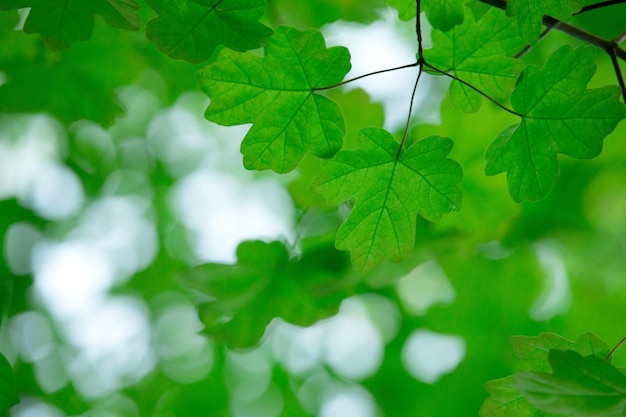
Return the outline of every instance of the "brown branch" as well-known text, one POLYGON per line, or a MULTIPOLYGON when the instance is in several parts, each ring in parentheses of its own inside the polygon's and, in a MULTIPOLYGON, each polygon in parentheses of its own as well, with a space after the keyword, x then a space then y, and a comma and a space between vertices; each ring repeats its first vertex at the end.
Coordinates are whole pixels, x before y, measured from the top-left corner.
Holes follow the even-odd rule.
MULTIPOLYGON (((617 58, 626 61, 626 50, 618 46, 616 48, 614 40, 608 40, 595 35, 582 29, 549 16, 543 16, 543 24, 548 27, 558 30, 591 45, 595 46, 607 52, 614 51, 617 58)), ((506 10, 507 2, 506 0, 478 0, 484 3, 503 10, 506 10)))
POLYGON ((603 1, 598 3, 589 5, 582 8, 579 12, 575 13, 575 15, 576 15, 587 12, 593 10, 602 8, 613 5, 624 3, 626 3, 626 0, 606 0, 608 1, 603 1))

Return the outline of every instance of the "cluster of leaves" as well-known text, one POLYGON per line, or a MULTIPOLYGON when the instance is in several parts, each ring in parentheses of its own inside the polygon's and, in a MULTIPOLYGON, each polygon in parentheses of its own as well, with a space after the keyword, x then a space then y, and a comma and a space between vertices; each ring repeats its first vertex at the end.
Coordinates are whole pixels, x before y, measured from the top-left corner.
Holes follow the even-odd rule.
POLYGON ((511 342, 515 354, 530 365, 530 371, 517 373, 512 376, 487 382, 486 389, 491 395, 484 403, 480 413, 484 417, 539 415, 537 416, 556 416, 563 415, 575 417, 623 416, 626 411, 626 376, 608 361, 610 353, 608 345, 592 333, 584 333, 574 343, 553 333, 544 333, 536 337, 512 337, 511 342))
MULTIPOLYGON (((488 176, 506 173, 509 193, 515 202, 543 200, 557 184, 560 154, 584 160, 600 155, 604 140, 626 116, 618 85, 588 88, 596 71, 597 51, 590 45, 560 45, 545 59, 523 60, 524 50, 539 43, 545 16, 567 22, 584 4, 579 0, 509 0, 501 11, 497 1, 468 3, 463 0, 386 0, 405 20, 416 19, 416 61, 399 68, 414 68, 416 72, 411 103, 407 103, 407 125, 403 132, 390 132, 379 127, 349 126, 350 103, 367 101, 367 97, 349 100, 336 94, 350 68, 350 52, 344 47, 327 47, 320 30, 265 25, 266 1, 260 0, 124 0, 7 0, 0 2, 0 10, 31 9, 22 26, 25 34, 39 33, 43 44, 12 29, 20 24, 18 13, 0 14, 0 43, 17 46, 0 50, 1 74, 7 79, 0 83, 0 109, 4 112, 48 112, 68 125, 84 118, 109 126, 122 111, 115 98, 115 90, 138 79, 147 68, 158 68, 167 85, 183 82, 178 92, 197 82, 211 100, 204 116, 210 121, 227 126, 252 124, 241 145, 245 168, 287 173, 297 169, 314 192, 331 207, 349 202, 350 212, 336 232, 334 243, 304 241, 297 257, 281 242, 244 241, 238 248, 236 265, 206 264, 180 272, 184 285, 201 293, 198 311, 206 333, 229 348, 248 348, 258 344, 271 320, 278 317, 298 325, 308 325, 336 313, 342 300, 359 290, 361 275, 353 273, 343 251, 349 251, 354 271, 366 274, 370 288, 377 282, 374 268, 386 260, 401 262, 415 254, 416 241, 429 233, 426 225, 462 208, 463 165, 451 158, 455 138, 411 132, 412 101, 423 75, 449 77, 449 97, 454 108, 473 114, 492 104, 518 121, 489 139, 484 170, 488 176), (425 48, 421 11, 432 27, 432 46, 425 48), (129 36, 127 32, 142 31, 146 36, 129 36), (104 47, 114 40, 120 48, 104 47)), ((530 371, 486 384, 491 396, 481 410, 482 416, 571 415, 579 416, 624 415, 626 384, 623 374, 602 358, 609 352, 605 343, 587 333, 573 343, 555 335, 543 334, 535 338, 513 337, 514 352, 531 366, 530 371)), ((0 413, 18 400, 12 368, 0 355, 0 413)), ((383 377, 369 381, 372 387, 385 385, 383 377)), ((354 9, 354 2, 343 1, 344 10, 354 9)), ((327 15, 310 20, 328 21, 327 15)), ((373 0, 370 8, 381 6, 373 0)))

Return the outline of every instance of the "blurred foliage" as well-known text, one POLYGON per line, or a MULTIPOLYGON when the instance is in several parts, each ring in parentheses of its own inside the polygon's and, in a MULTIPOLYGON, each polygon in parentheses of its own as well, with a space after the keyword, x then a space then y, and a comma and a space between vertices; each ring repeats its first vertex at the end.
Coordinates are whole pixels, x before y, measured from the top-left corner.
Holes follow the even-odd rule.
MULTIPOLYGON (((361 416, 460 416, 488 414, 493 402, 507 397, 524 404, 517 409, 539 416, 572 408, 564 400, 544 413, 520 399, 518 390, 534 391, 531 380, 558 384, 571 371, 564 359, 624 385, 610 364, 553 349, 565 349, 602 357, 625 336, 621 319, 626 313, 626 159, 624 122, 604 139, 602 154, 588 162, 559 157, 559 176, 549 194, 539 201, 516 204, 508 194, 505 176, 485 177, 485 151, 502 130, 520 120, 485 99, 479 109, 472 94, 452 86, 440 109, 441 123, 424 122, 419 105, 410 120, 405 149, 432 135, 455 140, 449 156, 463 168, 463 208, 432 224, 417 216, 414 241, 402 262, 384 261, 374 270, 357 274, 346 252, 337 250, 333 239, 355 202, 332 206, 309 189, 324 164, 308 153, 292 175, 245 171, 238 148, 248 128, 229 130, 201 118, 210 102, 202 95, 194 74, 203 67, 163 54, 220 67, 209 33, 201 32, 194 46, 195 27, 177 27, 178 38, 167 39, 152 18, 175 21, 188 11, 200 25, 194 0, 181 0, 170 5, 178 15, 168 15, 168 7, 147 7, 163 2, 103 0, 84 8, 75 1, 0 1, 0 211, 0 416, 214 416, 218 417, 343 416, 349 412, 361 416), (244 230, 246 238, 233 244, 228 228, 244 230), (513 374, 530 366, 532 374, 517 380, 513 374), (74 18, 55 26, 68 11, 74 18)), ((383 0, 306 1, 268 0, 261 17, 262 1, 254 1, 252 12, 224 10, 235 34, 256 31, 250 42, 227 37, 236 51, 262 46, 270 30, 286 24, 300 29, 319 28, 338 20, 371 23, 390 11, 383 0)), ((472 60, 498 48, 489 44, 478 49, 446 36, 470 28, 476 18, 504 19, 504 14, 473 1, 460 19, 460 1, 424 2, 427 18, 434 20, 433 40, 472 54, 457 74, 468 71, 490 86, 472 60)), ((362 127, 383 128, 384 104, 373 102, 365 90, 338 88, 314 94, 338 104, 346 126, 342 152, 357 148, 357 134, 362 127)), ((571 23, 611 40, 623 31, 624 3, 572 17, 571 23)), ((523 64, 543 67, 559 45, 578 42, 563 34, 551 33, 522 58, 523 64)), ((597 52, 593 60, 598 66, 588 88, 617 84, 609 58, 597 52)), ((218 53, 245 62, 260 61, 261 48, 243 54, 217 46, 218 53)), ((415 16, 415 1, 389 1, 406 21, 415 16)), ((320 61, 312 63, 321 75, 341 70, 320 61)), ((285 64, 278 59, 268 71, 277 79, 285 64)), ((626 353, 618 349, 612 362, 623 367, 626 353)), ((531 403, 540 408, 544 398, 532 397, 531 403)), ((440 58, 453 69, 457 61, 440 58)))

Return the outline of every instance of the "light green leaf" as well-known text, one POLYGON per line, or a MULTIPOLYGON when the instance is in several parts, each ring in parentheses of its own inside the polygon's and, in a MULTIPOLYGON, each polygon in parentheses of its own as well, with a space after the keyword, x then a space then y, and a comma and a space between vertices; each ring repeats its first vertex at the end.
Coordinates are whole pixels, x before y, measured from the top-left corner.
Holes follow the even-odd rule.
POLYGON ((626 377, 615 368, 603 359, 593 355, 584 357, 573 351, 549 350, 549 361, 553 370, 553 374, 534 372, 518 373, 512 386, 523 394, 529 402, 540 410, 573 417, 623 417, 626 413, 626 377))
POLYGON ((18 403, 19 399, 14 372, 10 364, 4 355, 0 352, 0 416, 14 405, 18 403))
POLYGON ((570 19, 572 14, 580 10, 584 3, 584 0, 509 0, 507 4, 507 13, 515 17, 518 23, 520 33, 525 40, 531 44, 535 44, 540 36, 543 18, 544 15, 548 15, 562 21, 566 21, 570 19))
POLYGON ((237 265, 207 264, 195 267, 183 275, 183 280, 186 285, 208 295, 212 299, 200 305, 199 310, 200 319, 205 326, 204 332, 231 347, 241 348, 254 346, 259 342, 268 324, 276 317, 297 325, 308 326, 337 312, 340 302, 350 294, 350 283, 340 277, 348 263, 347 258, 332 247, 332 241, 319 241, 305 240, 302 244, 303 252, 299 259, 290 259, 285 247, 281 242, 244 241, 237 248, 237 265))
POLYGON ((24 26, 24 33, 39 33, 48 47, 54 49, 60 49, 67 48, 76 41, 85 40, 91 36, 94 25, 94 17, 99 14, 111 27, 130 30, 137 30, 140 26, 140 19, 136 13, 140 5, 134 0, 2 0, 0 4, 0 9, 5 10, 27 8, 31 8, 24 26))
POLYGON ((324 162, 323 170, 313 183, 312 189, 324 195, 330 204, 337 204, 353 198, 355 204, 351 213, 337 233, 336 245, 339 250, 350 250, 354 267, 361 271, 370 270, 387 258, 397 262, 404 260, 414 248, 416 220, 417 213, 430 221, 436 221, 444 214, 460 208, 461 202, 460 184, 462 173, 460 166, 454 161, 446 158, 453 145, 451 139, 432 136, 417 142, 405 151, 399 152, 399 145, 387 131, 377 128, 366 128, 361 130, 357 139, 359 149, 341 151, 332 159, 324 162))
POLYGON ((593 355, 601 357, 605 357, 610 351, 608 344, 593 333, 587 332, 579 336, 574 343, 559 335, 552 333, 542 333, 538 337, 518 336, 511 337, 511 343, 515 354, 530 364, 533 371, 542 372, 549 371, 551 368, 548 359, 549 351, 553 349, 568 350, 573 350, 584 356, 593 355))
POLYGON ((479 412, 480 417, 558 417, 558 416, 541 411, 530 405, 523 395, 518 392, 512 385, 515 379, 514 375, 503 378, 489 381, 485 385, 485 389, 489 392, 490 396, 484 402, 479 412))
POLYGON ((386 0, 387 4, 397 10, 400 19, 406 21, 416 18, 416 4, 414 0, 386 0))
POLYGON ((253 124, 241 146, 245 168, 258 170, 271 169, 281 173, 291 171, 307 151, 324 158, 330 158, 341 148, 345 129, 340 107, 333 101, 314 92, 315 88, 333 85, 341 81, 350 68, 348 49, 341 47, 326 48, 322 34, 312 30, 301 32, 291 28, 279 27, 266 45, 264 57, 260 58, 252 53, 240 54, 226 49, 222 50, 217 60, 198 73, 198 78, 204 91, 212 100, 205 114, 208 120, 224 125, 253 124))
POLYGON ((619 122, 626 117, 626 110, 619 100, 620 90, 615 86, 586 90, 586 85, 595 72, 595 54, 592 47, 582 46, 574 50, 567 44, 554 52, 543 69, 531 66, 524 71, 512 95, 512 107, 522 116, 522 122, 505 130, 487 151, 486 175, 494 175, 507 171, 509 191, 515 201, 538 200, 546 196, 558 176, 557 154, 561 153, 579 159, 593 158, 601 152, 604 137, 613 131, 619 122))
POLYGON ((197 63, 207 60, 219 45, 224 45, 228 48, 242 52, 260 47, 272 33, 271 29, 258 22, 259 18, 263 16, 266 6, 265 0, 180 0, 173 1, 167 0, 147 0, 148 4, 157 12, 158 16, 147 23, 146 30, 146 36, 162 51, 171 57, 197 63))
MULTIPOLYGON (((425 51, 425 59, 432 65, 444 71, 454 70, 454 75, 497 100, 503 100, 509 97, 523 66, 521 61, 511 57, 523 48, 524 43, 518 34, 517 26, 508 19, 503 11, 492 8, 476 23, 470 13, 462 24, 446 32, 433 30, 433 48, 425 51)), ((477 111, 482 100, 477 92, 453 79, 450 89, 452 103, 464 111, 477 111)))

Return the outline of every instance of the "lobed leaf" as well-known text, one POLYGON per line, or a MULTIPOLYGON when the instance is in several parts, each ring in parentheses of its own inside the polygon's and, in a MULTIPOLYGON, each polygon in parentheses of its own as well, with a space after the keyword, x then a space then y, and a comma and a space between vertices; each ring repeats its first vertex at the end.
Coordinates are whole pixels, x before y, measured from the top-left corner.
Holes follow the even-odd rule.
POLYGON ((580 10, 584 3, 584 0, 509 0, 507 3, 507 13, 516 18, 521 36, 528 42, 534 45, 537 41, 540 35, 544 15, 548 15, 555 18, 564 21, 571 19, 572 14, 580 10))
POLYGON ((253 124, 241 146, 246 169, 272 169, 280 173, 292 171, 307 151, 319 157, 326 158, 332 157, 342 146, 345 128, 340 108, 335 102, 315 92, 315 88, 330 86, 340 82, 350 69, 349 51, 342 47, 326 48, 322 35, 317 31, 310 30, 303 32, 280 26, 266 44, 264 57, 260 58, 252 53, 240 54, 227 49, 222 50, 217 60, 198 73, 198 78, 204 91, 212 99, 205 116, 208 120, 224 125, 253 124))
POLYGON ((508 128, 497 138, 487 151, 486 175, 494 175, 506 171, 510 193, 515 201, 538 200, 545 197, 558 177, 557 155, 561 153, 579 159, 595 157, 601 152, 604 137, 613 131, 619 122, 626 117, 626 110, 619 100, 620 90, 614 86, 595 89, 585 89, 595 70, 595 54, 591 46, 582 46, 574 50, 567 44, 553 53, 543 69, 531 66, 523 72, 511 98, 513 107, 522 117, 521 123, 508 128))
MULTIPOLYGON (((464 0, 423 0, 421 6, 421 10, 425 13, 428 20, 433 27, 442 31, 448 31, 456 25, 461 24, 464 19, 464 0)), ((417 9, 415 0, 385 0, 389 5, 397 10, 401 20, 408 20, 415 19, 417 9)))
POLYGON ((325 242, 303 242, 303 253, 299 259, 290 259, 285 247, 281 242, 244 241, 237 248, 237 265, 213 264, 200 265, 185 273, 183 279, 188 286, 208 295, 212 300, 199 305, 199 317, 205 326, 204 332, 221 341, 231 348, 244 348, 256 345, 262 337, 266 327, 273 319, 279 317, 293 324, 307 326, 336 313, 341 302, 348 294, 350 284, 338 277, 347 265, 347 259, 325 242))
POLYGON ((272 30, 257 21, 263 16, 266 6, 265 0, 178 0, 174 1, 166 0, 147 0, 148 5, 155 10, 158 16, 149 21, 146 27, 146 36, 163 52, 173 58, 186 60, 195 63, 204 61, 211 57, 218 46, 224 45, 228 48, 241 52, 257 48, 264 44, 268 37, 272 34, 272 30))
POLYGON ((489 381, 485 384, 485 388, 490 395, 485 401, 481 407, 479 414, 482 417, 559 417, 556 415, 538 410, 529 403, 513 386, 515 379, 514 375, 503 378, 489 381))
POLYGON ((350 250, 354 267, 361 271, 370 270, 387 258, 397 262, 404 260, 414 248, 416 220, 417 213, 430 221, 436 221, 444 214, 459 209, 461 202, 460 182, 462 177, 461 167, 454 161, 446 158, 453 145, 451 139, 432 136, 414 143, 405 151, 399 153, 399 145, 387 131, 377 128, 364 128, 357 137, 358 149, 341 151, 332 159, 324 162, 322 171, 311 186, 313 190, 325 196, 330 204, 337 204, 350 199, 356 201, 352 211, 337 233, 336 245, 339 250, 350 250))
MULTIPOLYGON (((508 19, 503 11, 491 8, 477 23, 470 13, 463 23, 446 32, 438 30, 433 31, 433 48, 424 52, 426 60, 437 68, 447 71, 453 70, 455 75, 496 100, 503 100, 508 98, 524 65, 521 61, 511 57, 523 48, 524 42, 518 33, 517 26, 508 19)), ((464 111, 477 111, 482 101, 480 94, 458 81, 453 80, 450 87, 450 93, 453 104, 464 111)))
POLYGON ((553 373, 528 372, 516 374, 513 387, 523 394, 530 404, 541 410, 553 413, 575 417, 621 417, 626 415, 626 376, 606 361, 594 355, 583 356, 573 351, 553 350, 548 353, 549 360, 553 373))
POLYGON ((76 41, 87 40, 91 36, 94 26, 94 16, 99 15, 112 27, 129 30, 138 30, 140 26, 140 19, 136 12, 141 6, 134 0, 3 0, 0 4, 0 9, 4 10, 30 8, 28 16, 24 24, 24 33, 39 33, 48 47, 52 49, 63 49, 68 47, 76 41))

